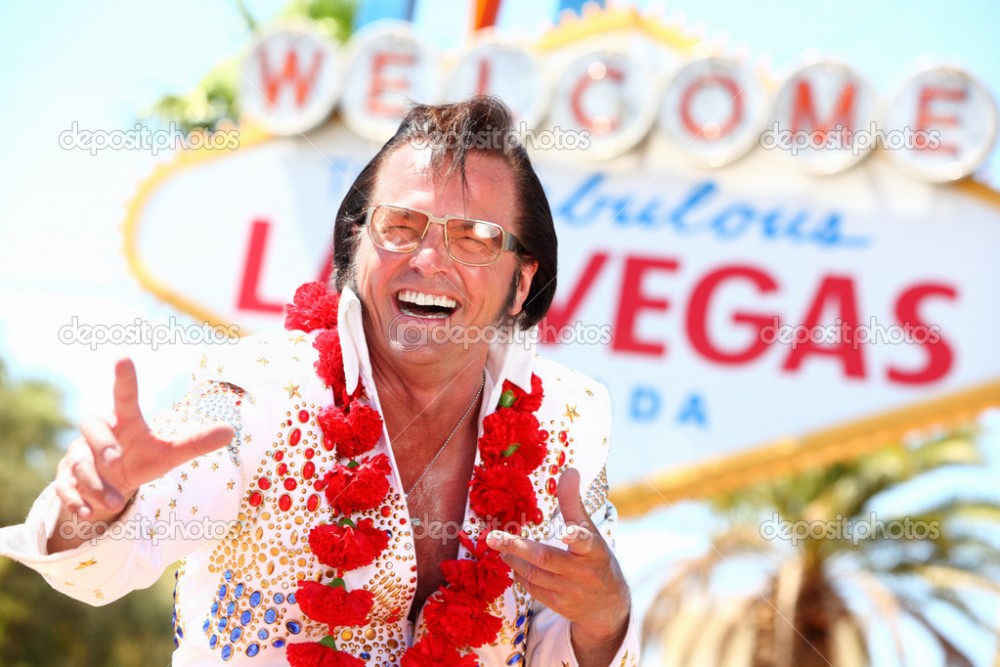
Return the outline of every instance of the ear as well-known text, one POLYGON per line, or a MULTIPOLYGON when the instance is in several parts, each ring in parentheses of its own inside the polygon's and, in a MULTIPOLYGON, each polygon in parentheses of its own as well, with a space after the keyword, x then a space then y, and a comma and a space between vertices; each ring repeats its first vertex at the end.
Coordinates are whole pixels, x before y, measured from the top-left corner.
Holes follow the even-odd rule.
POLYGON ((515 270, 519 272, 514 301, 510 309, 510 316, 517 316, 522 310, 525 301, 530 290, 533 278, 537 270, 538 266, 537 260, 530 258, 524 258, 519 263, 520 267, 515 270))

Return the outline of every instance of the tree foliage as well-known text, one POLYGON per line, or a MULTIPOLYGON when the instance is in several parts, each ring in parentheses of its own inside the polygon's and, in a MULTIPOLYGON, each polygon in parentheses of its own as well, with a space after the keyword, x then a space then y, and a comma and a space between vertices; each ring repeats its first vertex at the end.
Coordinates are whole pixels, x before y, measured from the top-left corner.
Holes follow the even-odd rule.
POLYGON ((948 666, 970 666, 980 661, 958 637, 978 634, 997 640, 996 619, 982 616, 984 598, 995 610, 1000 599, 1000 542, 995 538, 1000 522, 1000 501, 995 495, 984 497, 952 485, 930 484, 934 472, 980 471, 981 456, 972 427, 904 444, 891 444, 858 459, 783 478, 713 500, 718 520, 705 552, 678 564, 667 576, 644 620, 643 639, 660 653, 664 665, 752 665, 756 667, 860 666, 869 664, 872 642, 885 642, 904 664, 913 664, 913 629, 938 646, 948 666), (885 514, 886 498, 908 499, 905 513, 885 514), (739 571, 742 587, 732 587, 732 571, 739 571), (729 579, 719 575, 728 569, 729 579))

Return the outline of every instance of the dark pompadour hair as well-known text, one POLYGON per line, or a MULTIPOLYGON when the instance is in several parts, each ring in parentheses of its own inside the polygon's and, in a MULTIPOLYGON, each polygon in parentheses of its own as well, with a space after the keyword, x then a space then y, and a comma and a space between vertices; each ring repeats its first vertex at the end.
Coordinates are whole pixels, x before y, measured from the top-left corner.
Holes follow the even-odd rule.
POLYGON ((444 180, 458 172, 465 184, 466 159, 471 152, 490 154, 502 159, 513 171, 518 195, 515 233, 521 244, 518 254, 519 260, 534 259, 538 267, 518 320, 525 329, 539 322, 549 309, 556 289, 557 259, 557 241, 552 214, 546 196, 525 149, 516 134, 511 112, 499 99, 487 96, 478 96, 458 103, 439 105, 416 105, 408 113, 395 133, 364 168, 349 189, 337 213, 334 232, 334 280, 336 290, 341 290, 349 279, 360 231, 364 223, 366 209, 374 203, 371 199, 379 171, 390 154, 407 143, 430 147, 432 151, 430 168, 444 180))

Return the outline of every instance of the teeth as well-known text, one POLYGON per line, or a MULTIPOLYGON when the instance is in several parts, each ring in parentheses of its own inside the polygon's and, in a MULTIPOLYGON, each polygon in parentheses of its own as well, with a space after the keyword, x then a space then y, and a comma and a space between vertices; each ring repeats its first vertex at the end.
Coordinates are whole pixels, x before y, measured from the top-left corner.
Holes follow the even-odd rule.
POLYGON ((400 301, 411 303, 422 306, 435 306, 449 308, 454 308, 458 305, 456 301, 445 296, 423 293, 412 290, 404 290, 398 297, 400 301))

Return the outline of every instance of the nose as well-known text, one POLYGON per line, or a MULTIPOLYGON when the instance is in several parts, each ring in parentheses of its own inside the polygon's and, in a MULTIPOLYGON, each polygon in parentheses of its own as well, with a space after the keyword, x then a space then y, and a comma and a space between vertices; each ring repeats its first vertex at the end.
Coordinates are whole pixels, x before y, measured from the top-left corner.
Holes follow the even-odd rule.
POLYGON ((440 224, 430 224, 429 228, 417 249, 411 254, 410 266, 425 275, 444 272, 450 263, 445 237, 445 227, 440 224))

